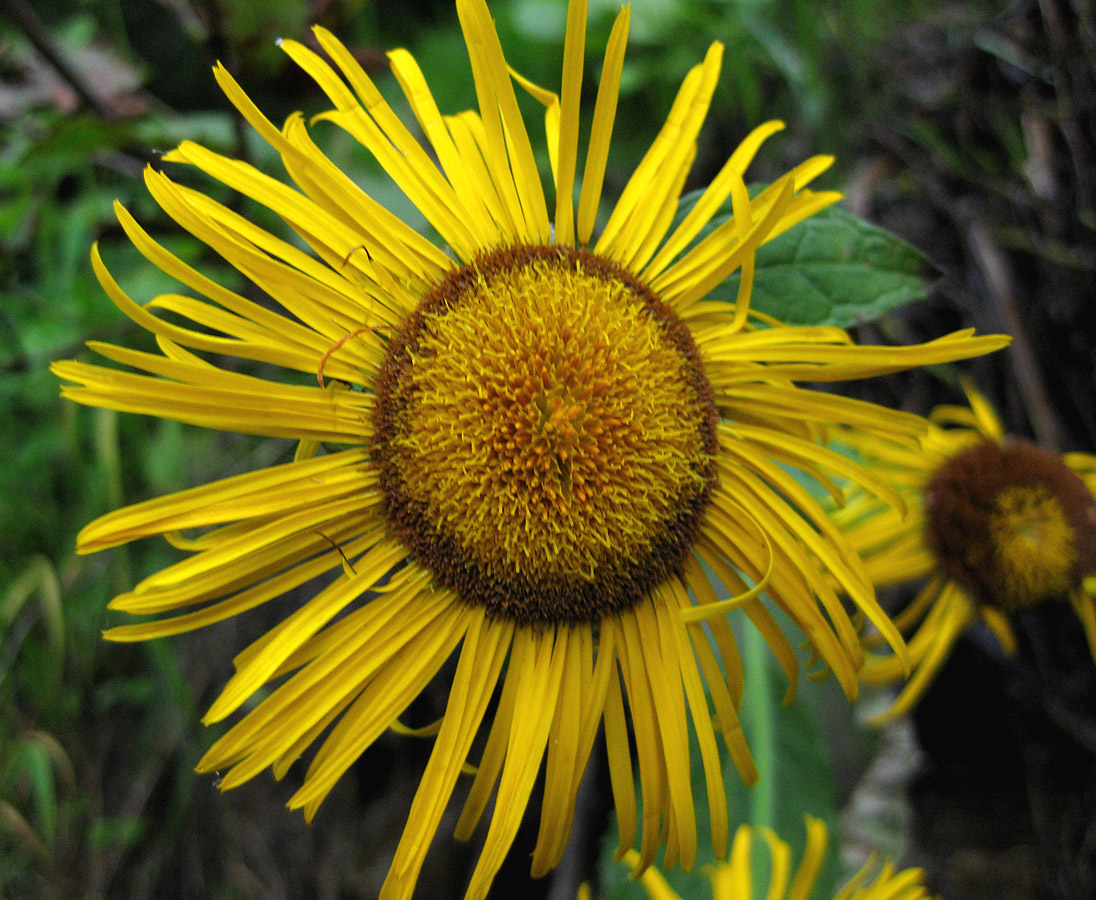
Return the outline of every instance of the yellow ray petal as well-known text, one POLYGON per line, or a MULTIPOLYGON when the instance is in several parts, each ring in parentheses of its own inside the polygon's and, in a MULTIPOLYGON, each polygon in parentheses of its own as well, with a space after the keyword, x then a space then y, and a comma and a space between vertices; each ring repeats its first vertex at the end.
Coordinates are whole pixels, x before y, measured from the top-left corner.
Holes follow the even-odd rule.
POLYGON ((435 151, 446 175, 474 223, 476 234, 483 247, 493 246, 500 241, 501 233, 495 220, 490 213, 482 191, 478 189, 476 181, 469 172, 467 160, 454 141, 414 57, 404 49, 397 49, 388 54, 391 68, 411 106, 419 123, 435 151))
MULTIPOLYGON (((675 761, 679 761, 680 747, 675 734, 674 748, 669 750, 663 746, 662 729, 659 725, 652 690, 657 675, 644 664, 651 662, 640 641, 637 610, 631 610, 618 616, 620 632, 618 643, 621 666, 627 691, 639 766, 642 804, 642 827, 640 841, 640 868, 650 866, 659 843, 663 820, 668 822, 670 799, 667 782, 665 753, 675 752, 675 761)), ((672 731, 674 727, 667 722, 666 728, 672 731)), ((682 788, 676 787, 675 796, 682 788)), ((651 612, 648 608, 645 615, 650 616, 651 612)), ((661 674, 661 665, 656 669, 661 674)))
MULTIPOLYGON (((427 686, 453 652, 463 635, 467 612, 460 604, 449 604, 433 614, 431 622, 425 623, 426 608, 419 615, 403 617, 398 629, 399 649, 383 662, 383 669, 367 683, 331 732, 309 767, 304 783, 288 803, 290 808, 306 807, 313 811, 343 774, 427 686)), ((336 678, 353 681, 361 678, 363 673, 356 671, 352 659, 348 661, 336 678)), ((285 735, 279 737, 279 746, 285 746, 285 735)), ((379 648, 373 647, 370 652, 375 655, 379 648)))
POLYGON ((718 228, 653 281, 650 286, 673 308, 684 310, 692 303, 706 295, 741 265, 743 260, 767 239, 792 201, 793 183, 790 176, 785 176, 773 185, 776 190, 774 203, 765 211, 757 204, 758 217, 743 239, 739 223, 732 219, 718 228))
MULTIPOLYGON (((212 747, 198 764, 201 772, 233 767, 222 787, 226 789, 243 783, 279 758, 320 720, 326 720, 331 707, 345 708, 402 649, 436 621, 439 628, 427 630, 427 638, 444 631, 446 601, 421 596, 417 591, 389 596, 370 603, 340 621, 337 640, 326 642, 324 650, 263 700, 212 747), (341 625, 349 619, 353 627, 341 625)), ((319 756, 310 765, 310 773, 318 764, 319 756)), ((383 732, 389 718, 377 733, 383 732)))
POLYGON ((499 781, 495 811, 478 861, 465 896, 467 900, 483 900, 514 839, 521 822, 544 754, 553 717, 544 710, 554 710, 562 685, 568 655, 566 648, 572 636, 567 629, 551 630, 545 629, 540 631, 519 630, 515 637, 515 645, 523 639, 530 640, 533 645, 523 659, 525 665, 519 673, 516 702, 510 729, 506 761, 499 781))
MULTIPOLYGON (((709 709, 699 671, 686 631, 673 619, 668 608, 660 611, 660 629, 663 635, 671 636, 675 644, 674 649, 702 762, 707 793, 712 843, 717 858, 725 857, 729 835, 729 821, 726 792, 709 709)), ((672 597, 675 610, 687 608, 689 601, 682 585, 674 579, 665 584, 663 590, 672 597)))
POLYGON ((500 43, 484 0, 457 0, 457 11, 468 48, 474 76, 481 117, 487 134, 489 152, 485 157, 497 184, 512 180, 523 212, 524 228, 519 234, 510 235, 513 239, 547 243, 550 237, 547 210, 532 150, 511 83, 500 43))
MULTIPOLYGON (((636 840, 637 811, 631 755, 631 744, 628 735, 619 675, 614 664, 606 696, 605 721, 605 740, 612 791, 620 836, 615 858, 620 859, 636 840)), ((615 623, 610 622, 602 625, 601 635, 611 633, 615 644, 619 640, 615 623)))
POLYGON ((384 543, 376 546, 360 559, 354 576, 340 578, 260 638, 261 649, 248 656, 246 663, 239 666, 203 719, 206 724, 218 721, 234 711, 265 682, 284 660, 344 608, 356 599, 390 569, 406 553, 401 546, 384 543))
POLYGON ((413 801, 406 825, 388 874, 380 892, 380 900, 410 900, 416 880, 431 839, 435 833, 494 689, 513 634, 513 626, 508 622, 488 620, 482 610, 473 608, 451 688, 444 721, 413 801))
POLYGON ((976 614, 971 604, 957 594, 957 589, 953 587, 950 592, 946 587, 937 603, 944 612, 939 623, 932 631, 931 641, 923 657, 913 671, 912 675, 890 708, 869 720, 872 725, 879 726, 906 714, 921 697, 939 669, 947 659, 959 634, 970 624, 976 614))
POLYGON ((821 867, 827 842, 827 836, 825 824, 821 819, 809 815, 805 816, 807 835, 806 845, 786 900, 807 900, 821 867))
POLYGON ((470 259, 478 245, 467 227, 468 215, 453 189, 382 98, 369 78, 340 43, 321 27, 314 30, 321 44, 341 68, 344 75, 361 97, 364 106, 360 105, 343 80, 316 54, 298 42, 287 40, 281 43, 282 49, 316 81, 336 107, 335 111, 322 113, 318 118, 332 122, 345 130, 366 147, 405 194, 463 259, 470 259))
MULTIPOLYGON (((355 555, 368 549, 371 540, 350 542, 345 548, 322 555, 290 569, 253 587, 238 593, 225 600, 207 606, 194 612, 141 624, 114 627, 103 632, 103 639, 122 642, 136 641, 183 633, 234 617, 278 597, 316 577, 339 567, 340 561, 348 555, 355 555)), ((111 604, 112 608, 125 609, 117 600, 111 604)), ((289 565, 291 558, 283 557, 278 562, 289 565)))
POLYGON ((523 76, 510 66, 508 70, 513 80, 535 99, 545 106, 545 131, 553 182, 556 185, 558 178, 560 127, 560 100, 558 95, 546 89, 542 88, 523 76))
MULTIPOLYGON (((318 389, 293 386, 277 386, 265 380, 217 369, 222 377, 214 387, 201 384, 208 376, 192 366, 177 370, 183 381, 172 381, 79 363, 65 361, 51 364, 51 371, 64 381, 76 383, 62 386, 62 396, 93 406, 143 414, 229 432, 346 443, 361 443, 367 431, 364 425, 371 400, 345 392, 332 395, 318 389)), ((158 370, 169 367, 149 354, 141 364, 158 370)))
POLYGON ((737 148, 655 257, 643 270, 642 277, 647 281, 653 280, 679 255, 700 232, 729 196, 733 182, 742 180, 745 171, 762 144, 769 136, 785 127, 783 122, 774 120, 755 128, 737 148))
POLYGON ((569 3, 563 62, 556 185, 555 234, 556 243, 570 247, 574 242, 574 201, 573 194, 579 134, 579 117, 587 15, 587 4, 581 0, 569 3))
POLYGON ((499 241, 508 240, 517 241, 517 236, 524 233, 523 216, 512 179, 508 179, 501 184, 496 181, 490 169, 490 152, 487 142, 487 136, 480 118, 474 112, 465 112, 455 116, 446 117, 445 121, 470 178, 474 181, 475 187, 490 212, 499 231, 499 241))
POLYGON ((577 236, 579 244, 586 245, 590 240, 596 220, 617 106, 623 62, 630 22, 630 5, 625 5, 617 16, 607 44, 593 117, 590 142, 587 152, 577 218, 577 236))
MULTIPOLYGON (((368 223, 376 222, 378 227, 372 233, 385 236, 377 250, 383 255, 395 251, 396 257, 413 266, 420 278, 432 265, 444 271, 446 259, 433 244, 396 216, 364 194, 349 178, 317 151, 305 155, 297 169, 307 163, 312 164, 303 188, 327 199, 332 210, 342 206, 358 207, 358 215, 353 220, 368 228, 368 223), (330 204, 333 197, 339 197, 340 204, 330 204), (419 268, 425 264, 427 269, 419 268)), ((220 87, 244 117, 282 156, 286 162, 301 153, 301 149, 283 136, 255 106, 223 66, 219 64, 213 70, 220 87)), ((165 160, 178 159, 174 154, 165 154, 165 160)))
POLYGON ((174 530, 202 527, 239 519, 288 511, 301 502, 302 491, 311 496, 314 502, 330 499, 346 493, 369 490, 377 477, 361 466, 366 456, 365 450, 354 449, 319 457, 300 463, 288 463, 229 478, 132 505, 98 518, 84 528, 77 537, 77 547, 86 552, 112 547, 142 537, 174 530))
POLYGON ((470 839, 487 806, 505 761, 508 735, 517 696, 519 663, 521 656, 528 651, 528 641, 516 642, 512 649, 499 700, 473 782, 454 830, 454 837, 462 842, 470 839))
POLYGON ((663 207, 663 201, 676 185, 683 183, 680 171, 690 157, 692 147, 708 109, 721 64, 722 44, 713 43, 706 54, 704 62, 691 70, 684 80, 663 126, 626 185, 595 248, 595 252, 629 265, 639 245, 652 229, 655 216, 663 207))

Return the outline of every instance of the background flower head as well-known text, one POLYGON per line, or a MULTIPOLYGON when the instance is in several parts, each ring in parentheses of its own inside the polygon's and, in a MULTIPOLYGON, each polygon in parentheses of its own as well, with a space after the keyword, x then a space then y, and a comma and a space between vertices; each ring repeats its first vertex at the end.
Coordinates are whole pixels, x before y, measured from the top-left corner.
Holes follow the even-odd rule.
MULTIPOLYGON (((977 619, 986 624, 1010 654, 1017 644, 1009 616, 1021 610, 1042 603, 1068 599, 1076 611, 1095 659, 1096 647, 1096 457, 1072 452, 1061 456, 1024 440, 1006 436, 995 412, 978 392, 967 386, 969 407, 941 406, 932 411, 930 429, 917 449, 901 448, 880 441, 851 438, 850 443, 861 459, 898 487, 909 500, 905 517, 861 494, 836 514, 844 533, 862 555, 876 585, 882 587, 925 578, 929 579, 895 621, 909 637, 913 674, 882 721, 904 713, 918 701, 945 660, 957 637, 977 619)), ((902 679, 901 663, 895 656, 871 654, 860 675, 866 683, 885 683, 902 679)))
MULTIPOLYGON (((802 857, 793 867, 791 846, 769 828, 741 825, 736 831, 731 854, 727 862, 708 867, 704 873, 709 881, 711 900, 736 900, 762 896, 769 900, 824 900, 815 889, 826 851, 827 831, 823 820, 806 816, 807 841, 802 857), (767 849, 769 867, 767 881, 758 877, 758 868, 750 848, 760 836, 767 849)), ((896 870, 890 860, 880 864, 874 857, 846 884, 833 895, 833 900, 930 900, 921 869, 896 870)), ((657 869, 650 868, 639 877, 650 900, 682 900, 657 869)), ((589 890, 579 893, 579 900, 589 900, 589 890)), ((700 897, 700 890, 687 896, 700 897)))

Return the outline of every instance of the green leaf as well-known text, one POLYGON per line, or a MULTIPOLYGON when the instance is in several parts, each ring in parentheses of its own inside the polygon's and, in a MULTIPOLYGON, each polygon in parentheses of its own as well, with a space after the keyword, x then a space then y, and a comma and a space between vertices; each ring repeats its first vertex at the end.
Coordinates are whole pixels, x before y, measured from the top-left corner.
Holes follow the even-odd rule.
POLYGON ((9 790, 14 786, 20 786, 29 797, 37 828, 35 832, 47 847, 52 846, 56 828, 58 806, 53 755, 60 754, 67 772, 71 774, 71 764, 55 739, 41 732, 25 732, 15 744, 12 754, 5 764, 3 781, 9 790))
MULTIPOLYGON (((828 325, 844 328, 873 320, 901 306, 926 296, 931 266, 921 252, 891 233, 833 206, 813 216, 762 246, 757 253, 751 308, 775 318, 788 325, 828 325)), ((736 272, 711 293, 708 299, 734 303, 738 293, 741 274, 736 272)), ((730 212, 717 214, 702 234, 701 238, 727 219, 730 212)), ((697 194, 691 194, 681 199, 685 211, 694 204, 697 194)))

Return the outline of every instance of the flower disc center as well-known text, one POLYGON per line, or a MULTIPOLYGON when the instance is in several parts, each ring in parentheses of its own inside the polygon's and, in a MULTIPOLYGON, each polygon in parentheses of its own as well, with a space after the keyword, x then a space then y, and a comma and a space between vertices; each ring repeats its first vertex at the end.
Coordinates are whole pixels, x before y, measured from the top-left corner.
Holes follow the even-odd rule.
POLYGON ((1096 499, 1057 455, 1023 440, 1011 439, 1004 442, 984 441, 959 453, 946 462, 931 479, 926 494, 927 540, 944 569, 980 600, 1012 611, 1066 594, 1096 567, 1096 499))
POLYGON ((678 568, 697 531, 713 482, 717 413, 690 331, 654 293, 618 266, 587 251, 544 246, 520 246, 492 252, 455 271, 424 298, 390 347, 378 378, 374 450, 389 522, 421 563, 466 600, 520 621, 590 621, 631 605, 678 568))

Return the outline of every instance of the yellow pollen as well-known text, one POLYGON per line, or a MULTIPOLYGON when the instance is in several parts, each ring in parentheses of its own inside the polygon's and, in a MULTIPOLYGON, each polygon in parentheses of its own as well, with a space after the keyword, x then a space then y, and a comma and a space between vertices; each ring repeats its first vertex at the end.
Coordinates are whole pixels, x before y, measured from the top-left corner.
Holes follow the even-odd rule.
POLYGON ((997 497, 994 509, 989 518, 989 529, 996 559, 1001 575, 1001 598, 1010 607, 1027 606, 1055 596, 1064 595, 1072 586, 1077 553, 1074 531, 1058 499, 1041 486, 1015 487, 1004 489, 997 497))
POLYGON ((695 521, 711 487, 715 411, 688 329, 650 291, 621 269, 585 251, 545 247, 519 247, 491 253, 460 269, 427 297, 391 349, 378 386, 378 456, 391 522, 435 574, 466 598, 523 620, 587 619, 630 604, 677 565, 695 533, 695 521))

